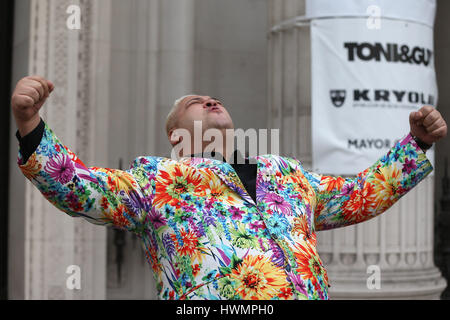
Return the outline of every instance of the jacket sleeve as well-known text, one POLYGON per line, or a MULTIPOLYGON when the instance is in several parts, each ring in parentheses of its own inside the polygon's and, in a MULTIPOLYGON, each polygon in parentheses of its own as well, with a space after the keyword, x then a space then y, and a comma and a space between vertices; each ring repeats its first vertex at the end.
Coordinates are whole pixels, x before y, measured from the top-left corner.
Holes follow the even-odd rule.
POLYGON ((431 163, 410 134, 397 143, 393 148, 370 167, 352 178, 334 177, 312 173, 310 182, 316 192, 316 206, 314 215, 315 229, 319 231, 342 227, 366 221, 384 212, 421 181, 433 170, 431 163))
POLYGON ((125 171, 93 167, 88 168, 76 155, 60 142, 49 127, 46 124, 41 140, 35 151, 25 162, 19 149, 18 164, 20 169, 27 179, 31 181, 48 201, 65 213, 73 217, 81 217, 94 224, 110 226, 138 233, 142 231, 146 219, 146 215, 150 212, 152 180, 151 176, 140 163, 143 158, 137 159, 130 170, 125 171))

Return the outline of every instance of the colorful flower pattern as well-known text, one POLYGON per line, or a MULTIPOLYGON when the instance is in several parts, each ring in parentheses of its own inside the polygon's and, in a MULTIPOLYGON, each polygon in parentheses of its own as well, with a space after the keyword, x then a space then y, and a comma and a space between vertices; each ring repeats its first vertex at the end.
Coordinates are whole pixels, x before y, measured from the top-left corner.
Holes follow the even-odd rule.
POLYGON ((35 153, 24 164, 19 151, 18 164, 24 174, 53 205, 72 217, 82 217, 92 223, 112 226, 136 233, 142 241, 147 259, 154 273, 159 299, 328 299, 328 280, 327 273, 316 249, 316 231, 341 227, 365 221, 382 213, 432 171, 431 163, 409 134, 373 165, 353 178, 333 177, 307 172, 297 159, 270 155, 257 157, 256 203, 251 198, 231 165, 214 159, 184 158, 178 161, 160 157, 141 157, 136 159, 129 170, 124 171, 85 166, 70 150, 59 141, 47 124, 42 140, 35 153))

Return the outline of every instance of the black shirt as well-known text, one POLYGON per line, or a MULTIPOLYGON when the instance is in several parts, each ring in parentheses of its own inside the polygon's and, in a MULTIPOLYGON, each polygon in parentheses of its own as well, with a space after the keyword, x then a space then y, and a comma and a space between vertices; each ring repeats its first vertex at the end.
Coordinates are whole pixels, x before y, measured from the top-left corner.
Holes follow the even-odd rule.
MULTIPOLYGON (((257 164, 250 163, 248 159, 243 159, 241 154, 237 151, 233 152, 234 162, 231 166, 233 167, 243 184, 249 194, 256 203, 256 186, 257 168, 257 164)), ((41 118, 39 125, 31 132, 23 138, 20 136, 19 131, 16 132, 16 136, 19 142, 21 155, 23 159, 23 163, 27 162, 30 156, 35 152, 41 141, 45 128, 45 123, 41 118)), ((227 159, 220 155, 224 163, 227 159)), ((214 152, 210 154, 214 158, 216 158, 214 152)), ((206 157, 205 155, 201 154, 200 157, 206 157)), ((191 155, 192 158, 197 155, 191 155)))

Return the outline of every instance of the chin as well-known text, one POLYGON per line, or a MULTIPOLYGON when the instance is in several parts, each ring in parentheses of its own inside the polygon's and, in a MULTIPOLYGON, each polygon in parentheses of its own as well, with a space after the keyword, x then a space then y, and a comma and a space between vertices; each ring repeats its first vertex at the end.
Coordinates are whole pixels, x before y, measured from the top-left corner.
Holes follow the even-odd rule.
POLYGON ((208 128, 225 129, 233 129, 234 127, 233 123, 228 119, 222 119, 216 118, 218 119, 211 119, 208 122, 206 127, 208 128))
POLYGON ((219 127, 221 129, 233 129, 234 127, 233 123, 229 121, 218 121, 217 123, 217 127, 219 127))

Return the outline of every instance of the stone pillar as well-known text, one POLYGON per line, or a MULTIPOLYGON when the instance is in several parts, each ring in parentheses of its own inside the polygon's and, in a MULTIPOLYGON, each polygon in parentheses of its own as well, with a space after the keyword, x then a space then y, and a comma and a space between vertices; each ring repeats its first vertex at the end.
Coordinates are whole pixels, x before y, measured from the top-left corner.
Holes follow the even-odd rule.
MULTIPOLYGON (((438 299, 446 284, 439 271, 433 264, 433 223, 434 177, 431 176, 421 183, 384 214, 367 222, 355 226, 318 233, 318 250, 328 271, 331 285, 330 292, 330 299, 388 299, 438 299), (372 265, 378 265, 381 273, 381 288, 372 290, 367 288, 368 268, 372 265)), ((311 152, 311 89, 310 34, 309 21, 305 18, 305 0, 271 0, 269 10, 269 114, 272 118, 269 122, 269 128, 280 128, 280 154, 297 157, 309 171, 312 167, 311 152)))
MULTIPOLYGON (((42 116, 59 138, 81 158, 88 166, 106 162, 104 148, 108 124, 103 114, 107 114, 108 102, 104 96, 109 77, 106 66, 109 62, 108 50, 103 50, 110 46, 109 32, 103 26, 109 22, 109 1, 32 0, 26 5, 29 9, 29 17, 25 13, 23 18, 29 18, 28 54, 21 52, 15 52, 15 63, 20 63, 20 59, 28 60, 28 74, 39 74, 53 81, 56 88, 49 100, 43 108, 42 116), (69 14, 65 12, 69 6, 75 4, 81 8, 81 30, 69 30, 66 23, 69 14)), ((39 191, 27 181, 22 189, 11 194, 11 201, 24 203, 24 211, 10 213, 11 220, 10 234, 23 234, 24 248, 18 251, 21 256, 13 258, 17 266, 24 265, 23 270, 10 264, 10 278, 25 278, 22 286, 14 288, 12 299, 105 299, 106 277, 106 231, 104 227, 92 225, 81 219, 72 218, 59 211, 43 198, 39 191), (65 273, 70 265, 80 266, 81 290, 69 290, 65 284, 70 274, 65 273)), ((11 246, 21 246, 17 241, 11 246)), ((17 4, 23 6, 23 0, 17 4)))
MULTIPOLYGON (((194 0, 185 0, 108 0, 111 6, 112 23, 108 26, 115 36, 111 51, 109 92, 110 110, 109 119, 110 127, 115 128, 108 133, 108 167, 117 169, 122 158, 123 169, 127 169, 133 160, 139 156, 170 156, 170 148, 165 129, 165 121, 175 99, 193 91, 194 79, 194 0)), ((139 240, 129 233, 121 235, 126 243, 121 249, 114 243, 115 230, 108 230, 107 299, 156 299, 156 290, 152 271, 147 262, 139 240), (122 250, 124 256, 121 265, 121 281, 118 281, 118 264, 116 260, 117 250, 122 250)))
POLYGON ((190 93, 194 90, 195 34, 195 4, 193 0, 182 1, 176 0, 159 0, 160 6, 159 24, 160 22, 159 39, 158 62, 159 66, 158 73, 158 105, 156 117, 159 120, 157 130, 158 143, 157 146, 158 155, 170 156, 170 152, 171 148, 167 136, 165 128, 165 122, 168 112, 171 108, 175 99, 190 93))

